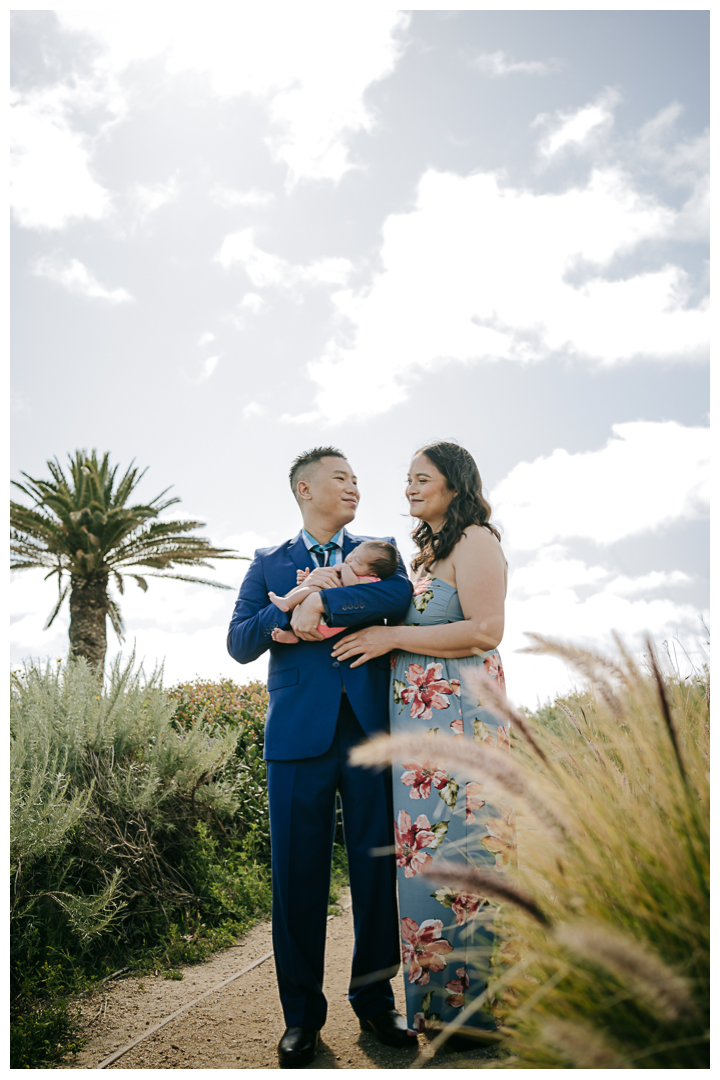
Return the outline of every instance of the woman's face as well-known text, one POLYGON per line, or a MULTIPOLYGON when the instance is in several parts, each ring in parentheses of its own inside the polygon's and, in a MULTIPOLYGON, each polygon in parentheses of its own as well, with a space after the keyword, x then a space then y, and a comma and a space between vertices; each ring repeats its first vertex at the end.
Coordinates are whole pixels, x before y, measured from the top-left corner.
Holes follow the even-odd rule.
POLYGON ((438 468, 421 452, 411 462, 405 495, 408 499, 410 514, 428 523, 435 532, 439 531, 455 492, 448 488, 445 478, 438 468))

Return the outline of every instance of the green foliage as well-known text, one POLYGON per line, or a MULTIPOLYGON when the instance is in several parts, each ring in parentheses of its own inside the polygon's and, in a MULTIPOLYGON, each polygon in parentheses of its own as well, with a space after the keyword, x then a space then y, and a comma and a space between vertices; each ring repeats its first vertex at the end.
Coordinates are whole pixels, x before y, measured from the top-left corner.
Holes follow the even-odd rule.
POLYGON ((12 1053, 14 1067, 48 1066, 72 1045, 73 1015, 67 999, 119 967, 174 970, 234 941, 253 921, 269 912, 268 823, 261 748, 266 695, 261 683, 242 693, 245 714, 194 716, 176 716, 178 697, 164 692, 159 677, 115 664, 104 686, 83 659, 63 665, 28 664, 11 678, 12 875, 11 896, 12 1053))
POLYGON ((236 739, 235 752, 219 772, 217 783, 208 785, 208 792, 214 799, 223 798, 232 799, 234 833, 241 836, 252 832, 254 849, 261 860, 269 863, 270 843, 266 767, 262 757, 265 718, 269 699, 265 684, 258 681, 241 686, 228 679, 213 681, 199 680, 177 684, 169 690, 169 696, 175 707, 173 722, 177 730, 187 737, 201 725, 212 734, 225 737, 232 734, 236 739))

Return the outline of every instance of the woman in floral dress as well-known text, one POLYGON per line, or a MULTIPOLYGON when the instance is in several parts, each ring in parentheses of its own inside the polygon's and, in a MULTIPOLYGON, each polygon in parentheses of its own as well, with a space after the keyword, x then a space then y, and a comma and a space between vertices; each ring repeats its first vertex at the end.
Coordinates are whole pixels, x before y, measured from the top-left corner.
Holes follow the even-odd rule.
MULTIPOLYGON (((419 520, 412 536, 419 550, 413 562, 414 596, 402 626, 371 627, 340 639, 334 654, 357 664, 392 650, 391 733, 441 733, 509 749, 508 729, 478 703, 482 674, 505 684, 498 648, 503 634, 507 567, 473 456, 456 443, 436 442, 421 448, 411 463, 406 491, 411 515, 419 520)), ((513 812, 477 782, 439 768, 432 772, 411 759, 393 767, 396 850, 408 1027, 418 1032, 443 1026, 485 989, 494 945, 491 911, 481 897, 435 887, 425 875, 434 861, 466 860, 501 874, 511 862, 515 845, 513 812)), ((462 1031, 468 1035, 495 1027, 491 1011, 482 1008, 464 1021, 462 1031)))

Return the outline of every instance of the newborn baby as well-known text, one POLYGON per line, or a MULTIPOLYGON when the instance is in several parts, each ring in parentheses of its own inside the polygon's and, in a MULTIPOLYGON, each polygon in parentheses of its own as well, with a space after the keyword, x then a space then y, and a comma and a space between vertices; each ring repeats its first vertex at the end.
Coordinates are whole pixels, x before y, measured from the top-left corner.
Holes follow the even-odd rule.
MULTIPOLYGON (((379 581, 392 575, 398 567, 398 554, 396 549, 391 543, 380 541, 364 541, 349 553, 344 562, 334 567, 328 567, 338 575, 338 585, 347 586, 379 581)), ((298 570, 298 584, 283 598, 271 591, 268 594, 269 600, 281 610, 287 612, 293 609, 312 593, 322 591, 320 586, 301 584, 309 574, 310 570, 298 570)), ((290 630, 276 629, 272 633, 272 639, 277 642, 289 644, 298 642, 298 637, 290 630)), ((347 627, 328 627, 323 616, 317 630, 326 638, 336 635, 347 627)))

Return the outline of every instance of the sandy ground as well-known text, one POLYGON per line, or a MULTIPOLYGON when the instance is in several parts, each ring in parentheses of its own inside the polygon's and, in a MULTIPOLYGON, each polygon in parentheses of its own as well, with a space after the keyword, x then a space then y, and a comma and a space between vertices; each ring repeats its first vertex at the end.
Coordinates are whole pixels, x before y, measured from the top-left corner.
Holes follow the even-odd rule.
MULTIPOLYGON (((277 1045, 284 1028, 275 980, 274 963, 272 957, 198 1003, 133 1048, 106 1068, 117 1069, 278 1069, 277 1045)), ((206 963, 185 968, 182 980, 169 980, 160 976, 126 977, 112 981, 81 1002, 86 1045, 76 1056, 68 1056, 57 1068, 74 1069, 96 1069, 100 1063, 176 1011, 272 950, 269 922, 254 927, 237 945, 218 954, 206 963)), ((429 1043, 420 1035, 417 1045, 425 1061, 414 1052, 385 1047, 370 1033, 362 1032, 347 999, 352 949, 352 916, 349 910, 328 920, 325 993, 330 1003, 328 1020, 322 1031, 319 1051, 310 1069, 478 1068, 488 1057, 482 1048, 462 1055, 441 1050, 435 1057, 429 1056, 429 1043)), ((398 1010, 402 1011, 405 1004, 401 974, 393 982, 398 1010)), ((342 906, 350 903, 347 892, 341 899, 342 906)))

